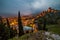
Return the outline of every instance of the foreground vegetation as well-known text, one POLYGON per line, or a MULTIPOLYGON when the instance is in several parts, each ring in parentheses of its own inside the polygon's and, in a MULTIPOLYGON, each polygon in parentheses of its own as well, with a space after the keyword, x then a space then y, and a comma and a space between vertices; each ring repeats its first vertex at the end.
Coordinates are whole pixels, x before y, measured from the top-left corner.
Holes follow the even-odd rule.
MULTIPOLYGON (((45 39, 49 37, 43 34, 41 34, 45 32, 40 33, 42 32, 40 31, 36 33, 34 33, 26 34, 22 36, 17 38, 15 37, 12 39, 8 39, 11 40, 46 40, 48 39, 45 39)), ((50 37, 48 38, 54 40, 54 38, 50 37)))
POLYGON ((56 34, 59 34, 60 36, 60 25, 56 25, 58 24, 54 25, 47 25, 48 31, 52 32, 56 34))
MULTIPOLYGON (((48 31, 53 33, 56 34, 60 35, 60 30, 59 32, 60 28, 60 25, 55 24, 57 25, 47 25, 48 31)), ((29 36, 28 35, 32 36, 34 34, 32 33, 29 34, 26 34, 22 36, 17 38, 18 37, 15 37, 11 39, 8 40, 23 40, 29 38, 29 36)), ((41 38, 41 36, 40 36, 41 34, 39 34, 40 38, 41 38)), ((41 32, 40 31, 40 33, 41 33, 41 32)), ((42 38, 43 38, 44 37, 42 37, 42 38)))

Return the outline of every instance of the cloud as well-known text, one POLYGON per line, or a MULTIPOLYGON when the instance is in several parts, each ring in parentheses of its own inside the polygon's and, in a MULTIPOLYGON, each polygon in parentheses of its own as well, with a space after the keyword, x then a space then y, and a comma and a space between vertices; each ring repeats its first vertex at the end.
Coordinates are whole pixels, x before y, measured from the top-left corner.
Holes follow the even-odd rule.
POLYGON ((43 7, 46 6, 46 1, 44 0, 35 0, 32 4, 32 6, 34 9, 38 9, 43 7))
POLYGON ((22 4, 21 10, 22 14, 27 15, 35 12, 40 9, 42 10, 44 10, 40 8, 44 8, 46 6, 46 2, 43 0, 35 0, 31 2, 26 2, 28 3, 24 2, 26 3, 22 4))
MULTIPOLYGON (((48 7, 52 7, 56 9, 60 9, 60 8, 57 7, 60 7, 59 5, 60 5, 60 0, 5 0, 3 2, 1 5, 3 5, 3 7, 2 6, 0 10, 1 10, 1 12, 4 12, 4 13, 11 13, 11 14, 14 13, 14 14, 17 14, 18 11, 20 10, 22 15, 28 15, 32 13, 34 13, 38 11, 41 11, 41 10, 46 10, 48 7), (3 4, 4 4, 4 5, 3 4), (57 6, 56 6, 57 5, 57 6), (2 9, 2 10, 1 9, 2 9)), ((2 1, 0 1, 1 3, 2 1)))

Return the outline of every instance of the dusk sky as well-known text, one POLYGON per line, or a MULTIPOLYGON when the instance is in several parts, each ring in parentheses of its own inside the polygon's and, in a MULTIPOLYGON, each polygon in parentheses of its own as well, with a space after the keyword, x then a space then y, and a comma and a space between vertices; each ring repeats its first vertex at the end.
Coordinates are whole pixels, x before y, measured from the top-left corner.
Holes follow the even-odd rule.
POLYGON ((38 12, 48 9, 48 7, 52 7, 52 8, 60 10, 60 0, 0 0, 0 15, 5 16, 9 15, 7 16, 16 15, 17 15, 18 11, 22 12, 21 13, 21 15, 27 15, 38 12))

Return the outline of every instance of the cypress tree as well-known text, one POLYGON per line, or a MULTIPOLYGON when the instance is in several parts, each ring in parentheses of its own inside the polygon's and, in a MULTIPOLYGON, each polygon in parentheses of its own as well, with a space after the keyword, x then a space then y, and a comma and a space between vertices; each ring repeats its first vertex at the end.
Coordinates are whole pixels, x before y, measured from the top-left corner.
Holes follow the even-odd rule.
POLYGON ((0 24, 3 24, 2 17, 0 15, 0 24))
POLYGON ((44 30, 46 30, 46 19, 44 17, 44 19, 43 26, 44 24, 43 29, 44 30))
POLYGON ((9 27, 10 29, 10 26, 8 18, 6 18, 8 28, 9 27))
POLYGON ((10 38, 13 38, 15 36, 15 32, 12 27, 11 29, 10 26, 8 18, 6 18, 7 24, 8 29, 9 27, 9 32, 10 36, 9 34, 10 38))
POLYGON ((23 27, 20 14, 20 10, 18 13, 18 22, 19 32, 19 36, 22 36, 24 34, 23 27))
POLYGON ((11 39, 11 32, 9 21, 7 17, 6 19, 7 23, 8 30, 9 28, 9 33, 10 35, 9 35, 11 39))
POLYGON ((47 31, 48 29, 46 27, 47 21, 46 14, 43 18, 43 30, 47 31))

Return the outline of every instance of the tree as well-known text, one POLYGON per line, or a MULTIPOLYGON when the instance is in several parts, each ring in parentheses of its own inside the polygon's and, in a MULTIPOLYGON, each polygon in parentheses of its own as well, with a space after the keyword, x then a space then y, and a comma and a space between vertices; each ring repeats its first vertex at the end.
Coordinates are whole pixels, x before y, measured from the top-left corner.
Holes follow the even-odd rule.
POLYGON ((0 15, 0 40, 8 40, 9 36, 9 32, 8 27, 4 26, 7 24, 5 23, 3 23, 2 18, 0 15))
POLYGON ((16 30, 12 30, 14 29, 10 27, 10 24, 8 18, 6 18, 7 24, 7 26, 9 29, 10 38, 12 38, 16 35, 17 31, 16 30))
POLYGON ((45 16, 44 18, 43 21, 44 19, 43 24, 43 30, 47 31, 46 25, 46 21, 47 23, 45 16))
POLYGON ((20 14, 20 10, 18 13, 18 22, 19 32, 19 36, 22 36, 24 34, 23 27, 20 14))
POLYGON ((43 28, 43 24, 42 26, 43 22, 43 18, 42 17, 38 17, 40 18, 35 19, 34 23, 37 25, 37 29, 40 30, 44 29, 43 28))

